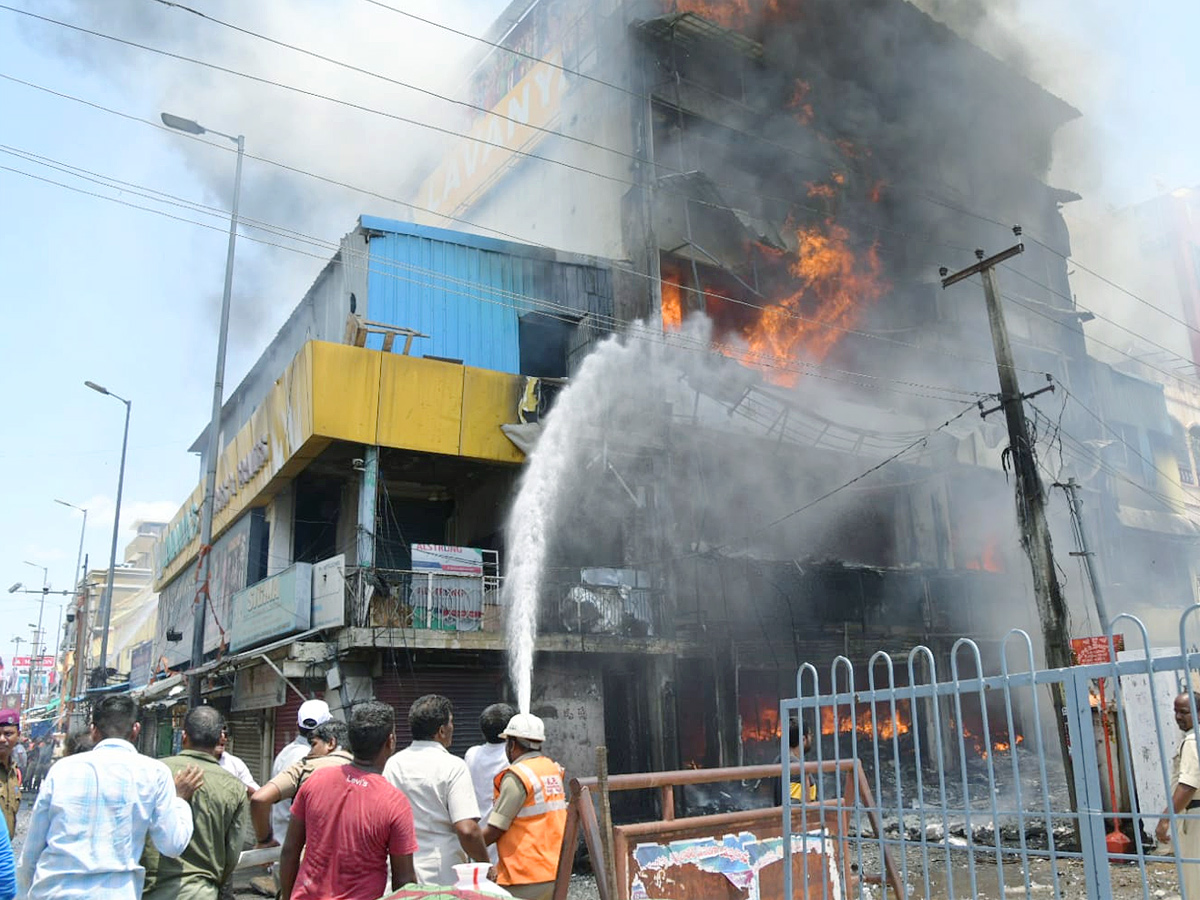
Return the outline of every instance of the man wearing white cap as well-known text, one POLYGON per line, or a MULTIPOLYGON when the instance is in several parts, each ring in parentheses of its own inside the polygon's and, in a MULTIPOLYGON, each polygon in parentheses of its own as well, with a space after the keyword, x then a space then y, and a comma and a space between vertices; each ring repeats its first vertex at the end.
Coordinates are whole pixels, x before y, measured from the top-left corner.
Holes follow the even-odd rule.
POLYGON ((510 766, 495 779, 495 800, 484 831, 484 843, 496 844, 498 851, 497 882, 521 900, 549 900, 553 892, 567 816, 564 769, 540 751, 546 736, 542 719, 527 713, 520 713, 512 717, 501 736, 506 740, 505 752, 510 766))
MULTIPOLYGON (((295 763, 307 757, 312 750, 309 739, 313 729, 331 719, 331 713, 325 701, 318 699, 311 699, 302 703, 297 713, 297 725, 298 733, 294 740, 282 748, 275 758, 272 768, 273 778, 295 763)), ((291 815, 291 799, 277 802, 272 811, 272 829, 275 841, 281 841, 286 834, 291 815)))

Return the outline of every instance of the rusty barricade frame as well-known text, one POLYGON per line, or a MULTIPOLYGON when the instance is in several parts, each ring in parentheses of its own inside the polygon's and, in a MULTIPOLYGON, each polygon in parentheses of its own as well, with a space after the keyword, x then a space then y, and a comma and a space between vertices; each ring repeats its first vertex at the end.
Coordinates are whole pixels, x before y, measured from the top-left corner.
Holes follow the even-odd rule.
MULTIPOLYGON (((783 823, 784 807, 780 806, 677 818, 675 814, 675 788, 690 785, 780 778, 780 764, 704 769, 690 769, 608 776, 607 791, 658 790, 660 798, 661 819, 612 827, 616 885, 610 885, 599 818, 594 805, 600 778, 571 778, 568 814, 552 900, 565 900, 581 829, 593 867, 601 900, 629 900, 627 857, 631 840, 671 831, 712 826, 715 834, 758 823, 783 823)), ((841 797, 826 804, 806 804, 809 820, 816 818, 837 844, 836 856, 847 885, 852 878, 875 884, 887 883, 897 900, 906 898, 900 874, 886 847, 883 854, 884 873, 854 873, 851 861, 849 831, 856 807, 869 820, 877 835, 882 833, 882 825, 869 782, 858 759, 792 763, 792 774, 810 776, 833 773, 846 775, 841 797)), ((793 820, 802 815, 800 806, 792 807, 793 820)))

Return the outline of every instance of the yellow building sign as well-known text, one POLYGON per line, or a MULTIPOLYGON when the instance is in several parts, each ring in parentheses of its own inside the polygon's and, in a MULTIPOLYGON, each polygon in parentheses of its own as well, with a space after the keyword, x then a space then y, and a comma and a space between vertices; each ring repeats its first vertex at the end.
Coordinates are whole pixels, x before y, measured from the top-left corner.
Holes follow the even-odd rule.
POLYGON ((561 68, 561 54, 556 52, 532 68, 495 107, 492 112, 481 116, 453 151, 421 185, 416 202, 431 211, 448 215, 458 215, 468 209, 510 168, 546 136, 544 129, 552 128, 558 121, 567 84, 566 77, 561 68))
MULTIPOLYGON (((441 361, 316 341, 304 345, 246 424, 219 456, 213 535, 217 537, 250 507, 264 505, 335 440, 514 464, 525 458, 499 426, 518 422, 516 407, 522 392, 523 377, 441 361)), ((199 550, 199 512, 204 494, 201 484, 184 503, 155 547, 155 587, 161 589, 189 565, 199 550)))

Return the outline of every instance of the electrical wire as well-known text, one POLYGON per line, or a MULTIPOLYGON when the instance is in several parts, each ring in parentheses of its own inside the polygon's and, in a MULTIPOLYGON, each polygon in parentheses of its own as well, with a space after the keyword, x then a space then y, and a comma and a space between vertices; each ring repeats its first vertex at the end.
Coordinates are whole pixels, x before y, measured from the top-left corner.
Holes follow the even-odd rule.
MULTIPOLYGON (((783 317, 875 341, 991 367, 995 365, 995 361, 970 356, 942 347, 931 347, 877 333, 863 331, 803 316, 791 310, 756 304, 750 301, 717 294, 689 285, 666 281, 617 261, 610 261, 612 267, 660 286, 668 284, 688 294, 729 303, 758 311, 771 308, 783 317)), ((473 228, 493 233, 516 242, 555 251, 554 247, 460 217, 439 212, 367 189, 281 163, 271 159, 246 153, 247 158, 337 186, 394 203, 410 211, 416 210, 473 228)), ((237 152, 233 148, 205 141, 198 137, 174 131, 154 121, 135 116, 41 86, 0 72, 1 78, 137 122, 145 124, 226 152, 237 152)), ((1014 370, 1036 375, 1044 374, 1035 370, 1014 366, 1014 370)))
MULTIPOLYGON (((217 71, 312 98, 322 100, 486 146, 529 159, 537 160, 628 187, 640 188, 644 186, 640 181, 593 170, 586 167, 497 143, 475 135, 459 132, 423 121, 312 91, 203 60, 155 47, 0 4, 0 9, 28 16, 55 25, 99 38, 217 71)), ((968 248, 937 242, 926 236, 915 235, 868 220, 842 214, 841 220, 918 242, 941 246, 961 252, 969 252, 968 248)), ((660 181, 654 186, 657 191, 678 196, 684 201, 736 214, 746 212, 741 209, 693 196, 684 191, 664 187, 660 181)), ((808 204, 800 198, 749 192, 758 199, 784 203, 794 208, 825 216, 827 211, 808 204)), ((667 164, 655 162, 655 166, 675 175, 691 174, 674 169, 667 164)), ((714 185, 740 190, 735 186, 711 179, 714 185)), ((460 102, 441 95, 435 95, 449 103, 460 102)))
MULTIPOLYGON (((247 218, 246 224, 265 229, 278 236, 353 256, 359 255, 368 262, 368 272, 428 287, 429 279, 470 288, 470 293, 446 287, 438 287, 446 293, 523 311, 522 303, 532 305, 550 316, 572 324, 578 324, 581 311, 566 305, 520 293, 484 285, 485 291, 500 299, 491 299, 479 294, 480 285, 439 272, 400 262, 372 257, 365 251, 352 250, 322 239, 247 218), (389 269, 398 269, 423 276, 426 280, 409 278, 389 269), (520 302, 505 303, 505 298, 520 302)), ((682 334, 675 333, 657 337, 656 342, 707 353, 714 349, 726 356, 741 358, 756 367, 776 370, 782 373, 803 374, 862 387, 874 387, 941 400, 950 398, 900 390, 890 384, 936 391, 953 396, 987 397, 988 393, 901 380, 801 361, 793 365, 780 365, 772 356, 729 344, 709 342, 682 334), (855 379, 851 381, 825 374, 821 370, 855 379)), ((7 171, 80 193, 161 215, 174 220, 223 232, 223 227, 202 222, 79 188, 7 166, 0 166, 0 170, 7 171)), ((145 198, 224 218, 227 214, 223 211, 148 189, 153 195, 145 198)), ((613 333, 633 323, 614 317, 589 313, 586 318, 600 326, 601 330, 613 333)), ((324 256, 246 234, 246 239, 329 262, 324 256)), ((637 339, 646 340, 648 336, 642 329, 629 333, 637 339)), ((93 177, 77 176, 109 187, 113 186, 93 177)), ((116 179, 108 179, 131 189, 139 187, 116 179)))
POLYGON ((925 444, 929 438, 945 429, 979 407, 973 403, 909 443, 899 450, 846 481, 827 491, 797 508, 741 536, 703 550, 694 551, 668 559, 658 558, 630 564, 630 568, 642 568, 652 566, 664 566, 692 559, 714 555, 744 545, 759 535, 776 527, 800 515, 849 488, 878 471, 898 460, 910 451, 925 444))
MULTIPOLYGON (((226 73, 283 89, 300 93, 317 99, 321 99, 390 118, 420 127, 424 127, 466 140, 471 140, 527 157, 537 159, 598 177, 631 186, 640 186, 638 182, 628 180, 573 165, 563 161, 537 155, 518 150, 510 150, 503 145, 494 143, 427 123, 364 106, 359 104, 309 91, 290 85, 235 70, 202 60, 121 38, 9 6, 0 5, 0 9, 31 17, 52 24, 168 57, 221 71, 226 73)), ((390 79, 378 73, 371 72, 315 53, 247 30, 199 12, 181 4, 157 0, 170 6, 174 6, 239 31, 324 60, 333 64, 344 66, 377 77, 432 95, 444 101, 461 105, 471 105, 409 84, 390 79)), ((1169 313, 1075 260, 1038 238, 1031 235, 1030 239, 1047 250, 1066 261, 1070 261, 1079 268, 1088 272, 1116 289, 1194 332, 1200 335, 1200 329, 1169 313)), ((980 213, 971 211, 940 198, 936 198, 926 194, 920 194, 921 198, 969 216, 998 225, 1004 224, 999 220, 980 213)), ((685 195, 685 202, 694 202, 719 208, 727 211, 736 212, 733 208, 711 203, 685 195)), ((589 142, 601 149, 619 153, 624 152, 589 142)), ((775 199, 787 202, 798 202, 793 199, 763 197, 763 199, 775 199)), ((889 230, 874 223, 866 223, 868 227, 889 230)), ((389 9, 394 12, 398 11, 381 3, 375 3, 382 8, 389 9)), ((492 111, 472 106, 486 113, 496 115, 492 111)), ((895 231, 894 233, 911 237, 903 232, 895 231)), ((560 136, 567 137, 558 132, 551 132, 560 136)), ((435 25, 431 20, 422 20, 435 25)), ((1180 377, 1172 374, 1171 377, 1180 377)))
MULTIPOLYGON (((542 58, 520 50, 386 4, 378 0, 363 0, 371 5, 482 44, 492 49, 506 53, 533 63, 547 66, 573 78, 587 81, 608 88, 635 99, 650 103, 661 102, 653 96, 542 58)), ((826 159, 808 154, 774 140, 759 132, 747 131, 714 119, 705 119, 707 123, 737 136, 751 139, 801 159, 824 163, 826 159)), ((973 218, 1008 229, 1012 224, 968 209, 947 199, 899 185, 889 184, 889 190, 912 193, 920 199, 973 218)), ((739 107, 756 116, 762 112, 736 98, 725 94, 699 82, 683 77, 676 71, 681 83, 715 98, 739 107)), ((578 16, 571 24, 576 26, 583 16, 578 16)), ((701 134, 699 139, 707 139, 701 134)))

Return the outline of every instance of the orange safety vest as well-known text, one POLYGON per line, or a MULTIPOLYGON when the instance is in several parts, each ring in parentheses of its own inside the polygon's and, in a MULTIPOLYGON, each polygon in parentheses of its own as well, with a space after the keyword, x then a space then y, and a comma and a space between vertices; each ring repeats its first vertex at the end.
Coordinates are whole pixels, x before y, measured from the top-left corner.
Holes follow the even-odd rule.
POLYGON ((496 844, 498 853, 497 882, 501 885, 535 884, 553 881, 556 877, 567 817, 568 804, 564 784, 564 769, 548 757, 540 756, 513 763, 495 777, 494 786, 497 796, 504 775, 511 772, 520 779, 526 791, 525 804, 496 844))

